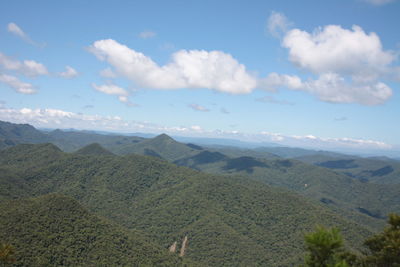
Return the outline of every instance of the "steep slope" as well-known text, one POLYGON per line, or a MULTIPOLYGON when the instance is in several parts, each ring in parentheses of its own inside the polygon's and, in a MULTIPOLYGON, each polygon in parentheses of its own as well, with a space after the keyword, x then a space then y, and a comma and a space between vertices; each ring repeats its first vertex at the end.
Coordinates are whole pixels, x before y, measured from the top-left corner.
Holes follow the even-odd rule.
MULTIPOLYGON (((189 243, 185 257, 196 260, 203 265, 218 266, 286 266, 299 263, 303 255, 303 233, 309 231, 317 224, 336 225, 342 229, 352 247, 358 247, 360 242, 371 233, 360 225, 348 221, 316 202, 309 201, 300 195, 270 187, 262 183, 240 178, 209 175, 177 166, 155 158, 135 155, 124 156, 80 155, 62 153, 62 156, 53 162, 39 159, 44 154, 38 154, 30 148, 29 153, 17 147, 5 151, 1 158, 0 167, 14 170, 19 179, 15 187, 22 183, 30 190, 27 194, 38 196, 52 192, 61 193, 77 199, 80 203, 99 215, 104 216, 130 229, 137 229, 144 232, 155 242, 166 248, 176 241, 180 242, 184 236, 188 236, 189 243), (25 165, 10 160, 23 157, 19 154, 38 158, 37 166, 29 172, 24 171, 25 165), (6 166, 1 164, 7 162, 6 166)), ((20 189, 14 187, 13 192, 17 195, 20 189)), ((4 181, 0 174, 0 182, 4 181)))
POLYGON ((16 124, 3 121, 0 121, 0 150, 17 144, 26 143, 42 143, 49 142, 50 140, 49 136, 37 130, 32 126, 28 124, 16 124))
POLYGON ((52 194, 39 197, 14 201, 0 202, 0 226, 0 240, 13 245, 16 250, 16 266, 111 266, 144 266, 178 266, 183 265, 182 260, 146 239, 144 235, 136 231, 129 231, 94 215, 89 212, 73 199, 58 194, 52 194))
POLYGON ((340 213, 353 220, 376 229, 380 229, 385 224, 385 216, 391 212, 400 212, 400 184, 389 185, 366 183, 339 173, 334 172, 328 169, 316 166, 305 164, 298 161, 286 159, 274 160, 247 160, 249 166, 243 166, 246 162, 237 158, 238 165, 232 159, 218 164, 197 165, 196 168, 211 173, 238 175, 263 182, 270 185, 288 189, 299 193, 303 195, 319 201, 333 210, 340 213))

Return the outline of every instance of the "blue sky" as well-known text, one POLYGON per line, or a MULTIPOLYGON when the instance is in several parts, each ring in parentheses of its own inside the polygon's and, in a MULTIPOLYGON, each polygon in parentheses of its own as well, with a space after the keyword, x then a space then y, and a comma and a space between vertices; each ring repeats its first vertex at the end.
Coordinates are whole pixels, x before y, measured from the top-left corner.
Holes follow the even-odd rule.
POLYGON ((265 1, 19 1, 0 1, 0 120, 29 123, 38 127, 90 129, 123 132, 166 132, 172 135, 234 138, 249 141, 269 141, 289 145, 323 148, 369 149, 398 150, 400 131, 399 121, 400 43, 400 2, 387 0, 265 1))

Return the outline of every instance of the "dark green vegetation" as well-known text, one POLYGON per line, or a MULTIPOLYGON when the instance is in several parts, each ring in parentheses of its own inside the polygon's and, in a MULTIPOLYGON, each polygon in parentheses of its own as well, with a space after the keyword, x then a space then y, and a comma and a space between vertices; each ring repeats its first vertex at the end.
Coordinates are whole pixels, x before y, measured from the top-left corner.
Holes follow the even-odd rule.
MULTIPOLYGON (((65 195, 77 200, 82 205, 98 216, 104 216, 124 229, 135 230, 145 234, 149 243, 156 243, 166 250, 175 241, 180 241, 186 234, 190 240, 185 258, 191 259, 203 265, 219 266, 290 265, 301 261, 303 248, 302 243, 303 233, 313 228, 315 224, 337 225, 344 229, 344 234, 353 248, 360 247, 361 241, 371 233, 359 225, 347 220, 318 204, 292 193, 271 188, 261 183, 241 178, 215 176, 176 166, 165 161, 152 157, 133 155, 124 156, 106 155, 86 155, 65 153, 49 143, 41 145, 19 145, 0 152, 1 185, 0 185, 4 208, 23 205, 33 200, 21 200, 7 203, 5 199, 35 197, 39 204, 45 194, 54 193, 65 195)), ((17 236, 10 236, 9 229, 2 228, 1 237, 7 236, 7 241, 16 247, 16 251, 29 251, 17 241, 17 236)), ((80 207, 75 211, 67 205, 59 205, 59 212, 64 213, 63 207, 73 212, 84 212, 80 207)), ((64 232, 58 222, 47 221, 43 213, 43 224, 53 225, 64 232)), ((22 216, 27 218, 41 214, 39 208, 28 209, 37 211, 22 216)), ((14 208, 6 218, 16 218, 18 209, 14 208)), ((26 226, 17 224, 22 220, 14 219, 11 224, 20 229, 26 226)), ((35 233, 26 232, 25 236, 37 241, 35 233)), ((67 260, 61 254, 56 260, 67 260)), ((71 206, 79 206, 76 202, 70 201, 71 206)), ((47 231, 44 236, 55 235, 47 231)), ((36 242, 36 246, 43 246, 42 242, 36 242)), ((58 248, 54 248, 54 256, 58 253, 58 248)), ((60 242, 60 247, 67 243, 60 242)), ((78 231, 86 228, 78 227, 78 231)))
POLYGON ((94 215, 81 206, 77 201, 65 196, 53 194, 28 199, 7 201, 0 202, 0 223, 1 227, 0 234, 0 239, 12 244, 15 249, 15 266, 108 266, 130 266, 134 265, 149 266, 178 266, 183 264, 181 259, 172 255, 165 250, 151 242, 141 233, 137 231, 129 231, 113 223, 94 215))
POLYGON ((346 250, 343 244, 344 242, 337 228, 327 229, 323 227, 317 227, 316 231, 305 235, 305 239, 306 247, 308 252, 305 258, 305 265, 311 267, 345 267, 349 266, 372 267, 389 267, 400 266, 400 216, 396 214, 390 214, 388 222, 389 226, 385 228, 383 232, 376 234, 364 241, 364 246, 368 249, 361 254, 354 254, 346 250))
POLYGON ((344 267, 349 266, 343 256, 344 256, 343 239, 340 234, 337 228, 326 229, 320 226, 313 232, 305 235, 305 239, 306 247, 308 253, 305 258, 305 265, 311 267, 344 267))
MULTIPOLYGON (((277 155, 267 149, 240 149, 228 147, 217 147, 209 148, 192 144, 179 143, 165 134, 149 139, 135 137, 99 134, 83 132, 66 132, 58 130, 46 133, 38 131, 32 127, 14 124, 15 129, 27 127, 42 139, 28 138, 29 134, 10 135, 0 140, 13 140, 8 149, 0 151, 0 204, 15 199, 12 208, 34 199, 40 199, 50 194, 72 200, 83 210, 119 229, 128 236, 133 234, 153 245, 159 256, 167 262, 176 260, 173 254, 168 258, 161 256, 176 240, 179 244, 184 236, 188 236, 189 242, 184 259, 196 262, 203 266, 285 266, 302 263, 304 248, 302 242, 304 232, 310 231, 317 224, 342 228, 348 246, 355 250, 361 248, 362 240, 384 225, 386 213, 400 211, 400 191, 397 161, 386 159, 366 159, 329 152, 319 152, 297 149, 274 148, 277 155), (29 145, 14 145, 20 143, 40 143, 44 140, 73 153, 66 153, 51 144, 29 145), (370 177, 381 177, 379 182, 371 178, 362 179, 357 175, 361 172, 370 173, 370 177), (362 160, 374 162, 361 165, 362 160), (193 170, 175 165, 189 167, 193 170)), ((6 240, 16 247, 17 252, 26 249, 19 246, 10 237, 6 240)), ((0 132, 26 132, 14 129, 0 132)), ((136 261, 145 259, 139 255, 136 261)), ((112 239, 104 237, 113 245, 112 239)), ((79 262, 84 262, 79 253, 79 262)))

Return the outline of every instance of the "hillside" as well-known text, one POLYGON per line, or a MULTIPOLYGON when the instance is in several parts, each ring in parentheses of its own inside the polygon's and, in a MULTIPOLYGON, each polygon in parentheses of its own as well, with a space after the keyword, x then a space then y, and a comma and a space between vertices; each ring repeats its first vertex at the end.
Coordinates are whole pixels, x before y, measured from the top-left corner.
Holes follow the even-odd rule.
POLYGON ((104 148, 99 144, 98 143, 94 143, 89 145, 88 145, 76 151, 75 154, 86 155, 112 155, 114 154, 104 148))
POLYGON ((26 143, 42 143, 49 142, 50 138, 47 135, 36 129, 32 126, 28 124, 16 124, 4 121, 0 121, 0 150, 17 144, 26 143))
POLYGON ((147 139, 132 145, 125 146, 117 151, 118 153, 123 155, 135 153, 134 154, 146 155, 161 158, 169 161, 173 161, 183 157, 197 153, 198 151, 203 149, 201 147, 193 145, 188 145, 180 143, 165 134, 161 134, 153 138, 147 139))
POLYGON ((400 162, 389 158, 372 158, 350 157, 322 157, 318 155, 311 155, 299 157, 297 159, 304 162, 331 169, 338 173, 344 174, 351 177, 364 181, 383 184, 396 184, 400 183, 400 162))
POLYGON ((351 246, 355 248, 360 246, 361 241, 372 232, 360 225, 347 220, 316 202, 310 201, 300 195, 270 187, 262 183, 237 177, 215 176, 176 166, 165 161, 151 157, 135 155, 122 156, 104 155, 81 155, 64 153, 52 145, 24 145, 11 148, 1 152, 0 168, 8 171, 9 176, 2 174, 0 188, 6 184, 8 194, 2 198, 34 196, 39 196, 50 193, 59 193, 72 197, 95 214, 106 217, 114 222, 132 230, 139 230, 149 236, 151 241, 166 249, 175 241, 180 242, 184 236, 188 236, 189 244, 185 257, 195 260, 203 265, 218 266, 253 266, 257 265, 278 266, 286 266, 299 263, 303 256, 303 233, 312 230, 316 224, 335 225, 342 229, 351 246), (55 154, 53 162, 46 154, 55 154), (31 159, 24 162, 20 159, 31 159))
POLYGON ((327 168, 306 164, 296 160, 286 159, 273 159, 269 160, 250 157, 244 157, 230 158, 222 154, 207 157, 208 160, 200 160, 206 151, 194 156, 175 161, 176 164, 189 167, 209 173, 215 174, 236 175, 260 181, 266 184, 294 191, 315 200, 320 202, 327 207, 345 216, 362 224, 367 225, 375 229, 380 229, 385 223, 385 215, 391 212, 400 212, 400 198, 398 193, 400 189, 400 184, 385 185, 381 184, 366 183, 343 174, 335 172, 327 168))
POLYGON ((0 226, 0 240, 13 245, 16 251, 16 266, 111 266, 183 266, 182 260, 176 256, 170 254, 167 250, 152 243, 141 233, 137 231, 129 231, 117 225, 90 213, 76 201, 68 197, 55 194, 51 194, 33 198, 0 202, 0 226))

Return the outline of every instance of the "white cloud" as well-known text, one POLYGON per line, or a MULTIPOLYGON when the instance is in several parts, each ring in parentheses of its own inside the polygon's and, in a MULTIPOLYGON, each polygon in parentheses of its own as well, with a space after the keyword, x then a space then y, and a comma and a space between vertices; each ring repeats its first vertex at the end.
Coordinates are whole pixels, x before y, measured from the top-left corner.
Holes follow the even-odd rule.
POLYGON ((205 88, 227 93, 236 94, 250 93, 257 85, 256 79, 246 71, 246 68, 230 55, 220 51, 188 50, 180 50, 172 55, 171 62, 163 66, 159 66, 150 58, 111 39, 94 42, 89 51, 96 55, 99 60, 106 61, 114 67, 117 73, 135 82, 138 86, 155 89, 205 88))
POLYGON ((196 111, 206 112, 210 111, 209 109, 203 106, 196 104, 191 104, 187 106, 196 111))
POLYGON ((348 30, 336 25, 329 25, 310 33, 298 29, 294 29, 288 32, 283 39, 282 45, 289 50, 289 57, 290 61, 302 68, 310 71, 316 74, 331 72, 343 75, 350 75, 356 81, 370 81, 375 79, 387 71, 388 67, 396 58, 392 52, 383 50, 379 37, 374 33, 365 33, 360 26, 353 26, 351 30, 348 30))
POLYGON ((44 44, 39 44, 35 42, 16 24, 12 22, 8 24, 7 27, 8 32, 9 32, 15 35, 20 38, 24 41, 30 44, 36 46, 43 47, 46 45, 44 44))
POLYGON ((19 37, 24 39, 29 38, 25 32, 23 32, 23 31, 19 26, 12 22, 7 25, 7 30, 12 33, 18 36, 19 37))
POLYGON ((156 33, 152 31, 144 31, 140 33, 139 36, 139 37, 143 39, 147 39, 152 38, 156 36, 156 33))
POLYGON ((259 80, 258 83, 258 87, 265 90, 271 91, 275 91, 279 87, 287 87, 290 89, 301 89, 303 85, 301 79, 297 76, 282 74, 274 73, 270 73, 267 77, 259 80))
POLYGON ((32 94, 36 93, 36 92, 33 85, 20 81, 17 77, 5 74, 0 73, 0 81, 16 91, 16 92, 24 94, 32 94))
POLYGON ((107 68, 100 71, 100 76, 107 78, 116 78, 117 76, 113 71, 111 68, 107 68))
POLYGON ((267 29, 269 33, 276 37, 278 37, 287 32, 293 24, 287 18, 283 13, 281 13, 273 11, 271 14, 268 19, 267 25, 267 29))
POLYGON ((128 95, 129 97, 129 92, 122 88, 111 83, 102 85, 97 85, 94 83, 92 83, 92 87, 96 90, 103 93, 110 95, 114 95, 118 96, 118 100, 126 105, 131 107, 136 105, 129 100, 128 95))
POLYGON ((288 49, 290 61, 303 70, 311 72, 312 76, 303 81, 300 77, 293 75, 271 73, 265 78, 258 81, 259 88, 272 91, 280 87, 285 87, 292 90, 301 90, 312 94, 322 101, 334 103, 358 103, 364 105, 377 105, 382 104, 392 96, 392 89, 386 84, 379 80, 390 78, 395 79, 397 67, 392 66, 397 58, 394 52, 384 50, 377 34, 373 33, 366 33, 358 26, 354 26, 350 29, 345 29, 334 24, 319 28, 311 33, 297 29, 292 29, 285 34, 282 41, 282 46, 288 49))
POLYGON ((58 75, 64 78, 68 78, 67 79, 76 77, 77 75, 78 77, 78 72, 73 68, 69 66, 66 66, 66 71, 58 73, 58 75))
POLYGON ((346 79, 334 73, 327 73, 321 74, 316 80, 310 79, 302 82, 298 76, 282 75, 276 73, 272 73, 261 82, 270 90, 281 87, 285 87, 292 90, 299 90, 308 92, 316 96, 322 101, 334 103, 358 103, 364 105, 377 105, 382 104, 392 96, 392 89, 382 82, 364 83, 353 83, 346 81, 346 79))
POLYGON ((343 77, 333 73, 327 73, 321 75, 317 80, 309 81, 304 83, 304 87, 301 89, 316 95, 320 100, 328 102, 339 103, 357 103, 365 105, 377 105, 382 104, 392 96, 392 90, 385 84, 381 82, 377 82, 365 84, 351 84, 345 81, 343 77))
POLYGON ((93 83, 92 86, 95 89, 100 92, 111 95, 126 96, 128 95, 128 92, 124 89, 113 84, 101 85, 99 85, 99 86, 93 83))
POLYGON ((31 77, 35 77, 41 75, 48 75, 49 73, 47 69, 43 64, 36 62, 32 60, 25 60, 22 62, 13 59, 1 53, 0 54, 0 64, 4 69, 12 71, 15 71, 21 74, 31 77))
POLYGON ((397 1, 395 0, 361 0, 364 2, 370 3, 370 4, 378 6, 381 5, 383 5, 397 1))

